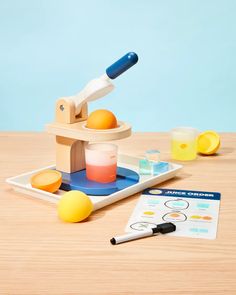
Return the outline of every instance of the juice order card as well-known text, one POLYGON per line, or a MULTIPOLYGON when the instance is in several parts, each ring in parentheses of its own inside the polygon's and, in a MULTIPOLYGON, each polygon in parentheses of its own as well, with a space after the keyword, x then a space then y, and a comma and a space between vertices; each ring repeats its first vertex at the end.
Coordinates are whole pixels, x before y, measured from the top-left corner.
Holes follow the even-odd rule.
POLYGON ((154 227, 158 224, 166 222, 173 222, 176 226, 176 231, 167 235, 199 238, 212 239, 216 238, 221 194, 217 192, 191 191, 187 190, 162 189, 153 188, 144 190, 130 218, 125 230, 126 232, 139 231, 154 227))

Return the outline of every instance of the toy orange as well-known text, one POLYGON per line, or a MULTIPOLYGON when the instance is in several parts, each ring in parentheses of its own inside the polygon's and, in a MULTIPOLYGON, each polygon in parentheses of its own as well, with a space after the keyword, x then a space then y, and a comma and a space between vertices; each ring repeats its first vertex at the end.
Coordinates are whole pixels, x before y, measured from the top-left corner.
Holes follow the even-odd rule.
POLYGON ((117 120, 115 116, 111 111, 103 109, 99 110, 97 110, 91 113, 88 118, 86 127, 88 128, 95 129, 109 129, 116 128, 117 126, 117 120))
POLYGON ((62 174, 58 171, 48 169, 50 170, 47 170, 41 171, 35 174, 31 177, 31 184, 33 188, 35 188, 49 192, 53 193, 57 191, 59 189, 62 182, 62 174))
POLYGON ((202 132, 198 137, 197 142, 197 149, 199 153, 206 155, 211 155, 215 153, 216 153, 220 146, 220 136, 214 131, 204 131, 206 132, 202 132))

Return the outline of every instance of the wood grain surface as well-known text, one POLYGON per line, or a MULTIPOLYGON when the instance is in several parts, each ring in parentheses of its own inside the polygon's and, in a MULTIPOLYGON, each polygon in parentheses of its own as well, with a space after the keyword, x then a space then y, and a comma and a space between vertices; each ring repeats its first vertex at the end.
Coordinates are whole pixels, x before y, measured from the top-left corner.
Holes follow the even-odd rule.
MULTIPOLYGON (((218 233, 217 240, 208 240, 162 236, 149 238, 114 246, 108 242, 111 237, 122 233, 138 199, 138 195, 132 196, 117 203, 97 211, 85 222, 75 224, 63 223, 58 218, 55 206, 14 192, 5 182, 6 178, 55 163, 55 140, 53 136, 42 133, 0 133, 0 183, 0 294, 32 295, 37 294, 59 295, 82 294, 135 294, 139 295, 160 294, 236 294, 236 133, 222 133, 222 146, 217 156, 199 157, 196 161, 184 163, 184 169, 178 177, 159 186, 165 188, 217 191, 222 194, 218 233)), ((136 133, 129 138, 117 141, 120 151, 135 155, 141 155, 146 149, 157 148, 161 151, 163 160, 170 160, 169 138, 167 133, 136 133)))

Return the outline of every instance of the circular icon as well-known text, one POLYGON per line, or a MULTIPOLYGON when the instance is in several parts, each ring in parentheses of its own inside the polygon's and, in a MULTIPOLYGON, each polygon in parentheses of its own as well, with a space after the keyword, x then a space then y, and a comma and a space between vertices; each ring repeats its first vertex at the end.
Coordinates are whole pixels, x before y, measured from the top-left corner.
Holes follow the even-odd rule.
POLYGON ((135 230, 141 231, 149 229, 156 227, 156 224, 147 222, 138 222, 131 224, 130 227, 131 228, 135 230))
POLYGON ((180 210, 184 210, 188 208, 189 207, 189 203, 185 200, 181 199, 177 199, 173 200, 169 200, 164 203, 165 206, 171 209, 180 210))
POLYGON ((181 212, 177 212, 177 211, 175 212, 170 212, 164 215, 162 218, 164 221, 173 222, 171 221, 176 222, 182 222, 187 220, 187 216, 181 212))
POLYGON ((158 195, 162 194, 162 191, 157 189, 152 189, 148 191, 150 192, 149 193, 156 195, 158 195))

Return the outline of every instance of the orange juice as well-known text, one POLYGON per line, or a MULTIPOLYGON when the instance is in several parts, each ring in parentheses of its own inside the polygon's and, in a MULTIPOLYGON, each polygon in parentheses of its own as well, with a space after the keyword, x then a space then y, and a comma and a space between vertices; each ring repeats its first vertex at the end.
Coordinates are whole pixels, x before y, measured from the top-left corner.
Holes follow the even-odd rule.
POLYGON ((104 143, 98 143, 94 144, 88 144, 85 148, 86 175, 89 180, 94 181, 101 183, 107 183, 112 182, 116 180, 117 160, 117 146, 112 144, 104 143))
POLYGON ((86 175, 88 179, 94 181, 102 183, 107 183, 112 182, 116 180, 116 175, 117 165, 115 164, 107 166, 98 166, 86 164, 86 175))

